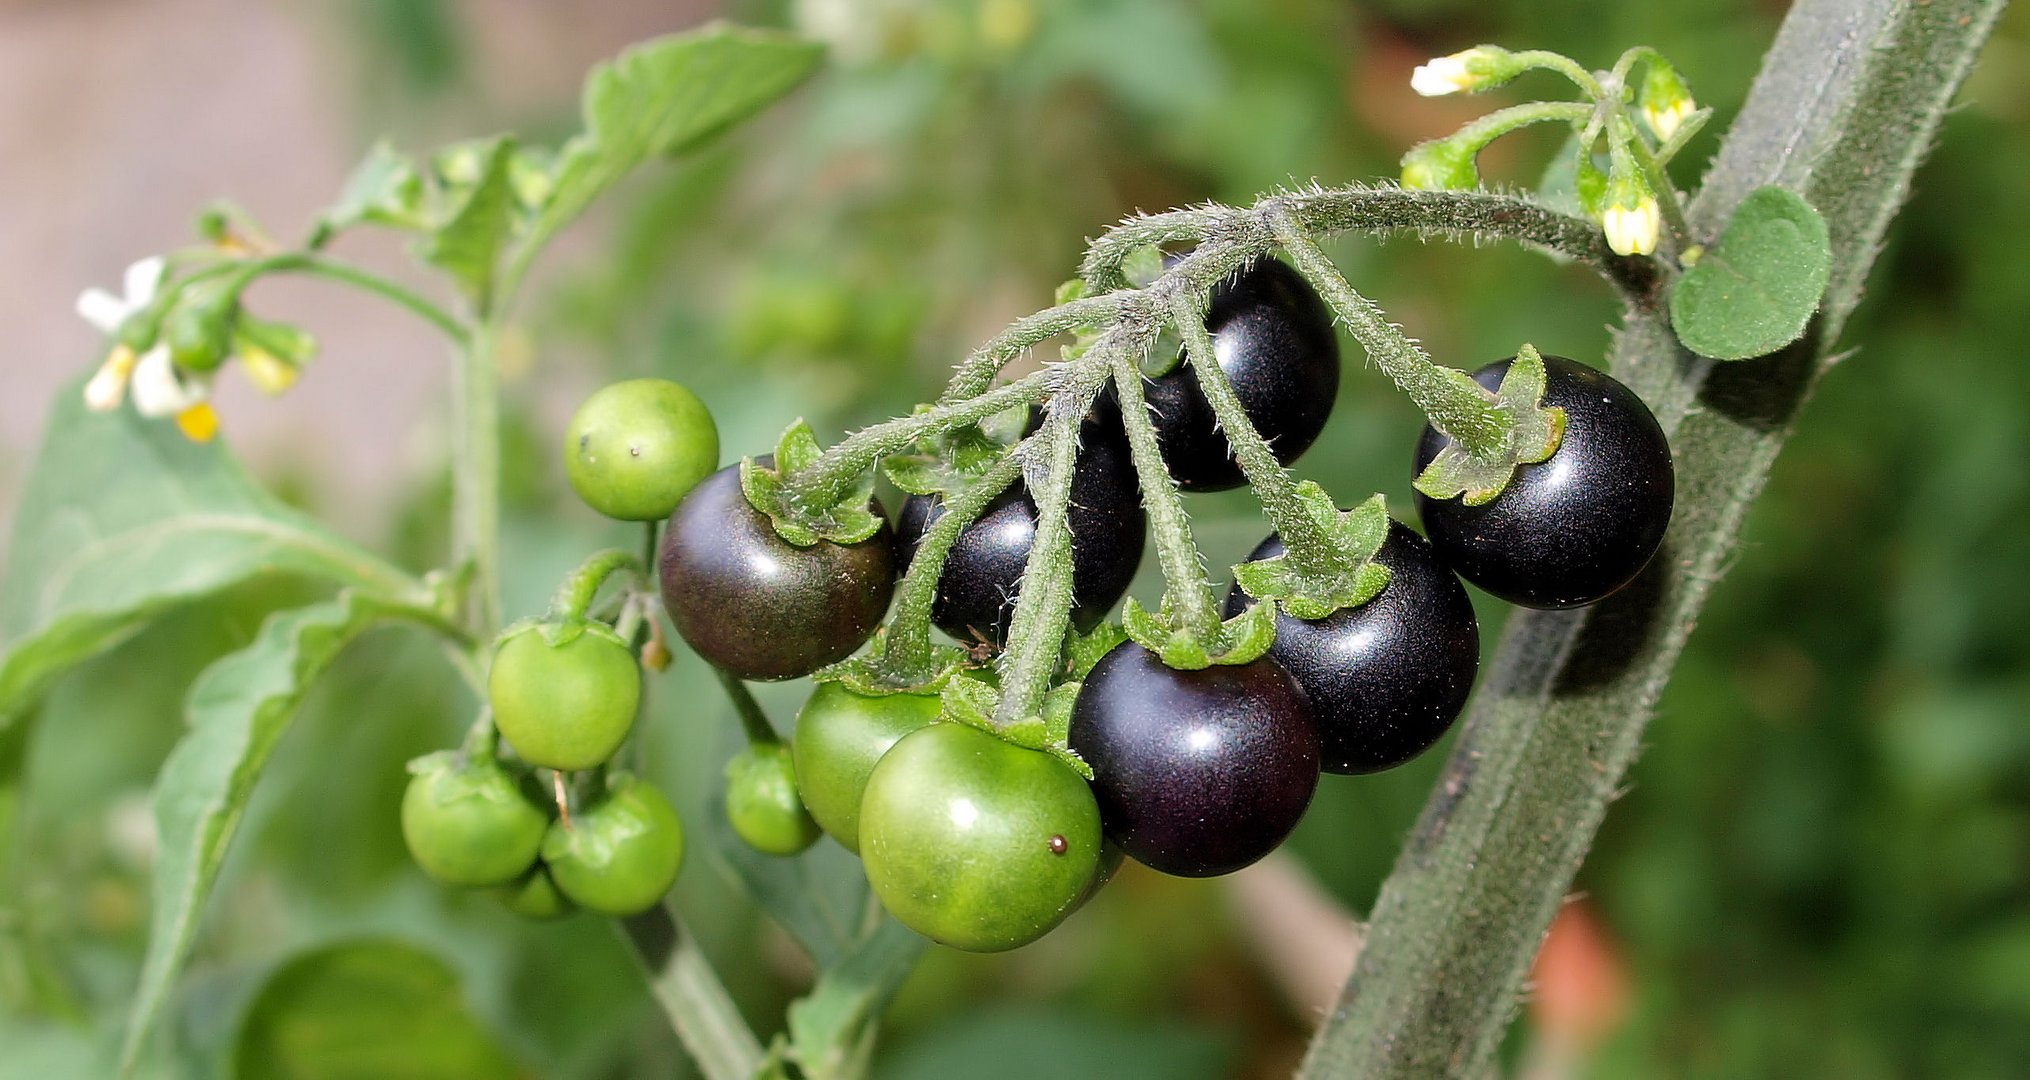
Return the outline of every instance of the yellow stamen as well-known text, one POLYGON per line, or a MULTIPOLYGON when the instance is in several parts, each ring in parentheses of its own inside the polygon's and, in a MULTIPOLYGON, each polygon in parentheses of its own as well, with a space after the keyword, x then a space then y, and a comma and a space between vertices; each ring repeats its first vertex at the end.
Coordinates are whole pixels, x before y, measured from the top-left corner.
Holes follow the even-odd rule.
POLYGON ((199 403, 177 414, 175 420, 182 433, 193 442, 206 443, 215 438, 219 428, 219 420, 216 413, 208 403, 199 403))

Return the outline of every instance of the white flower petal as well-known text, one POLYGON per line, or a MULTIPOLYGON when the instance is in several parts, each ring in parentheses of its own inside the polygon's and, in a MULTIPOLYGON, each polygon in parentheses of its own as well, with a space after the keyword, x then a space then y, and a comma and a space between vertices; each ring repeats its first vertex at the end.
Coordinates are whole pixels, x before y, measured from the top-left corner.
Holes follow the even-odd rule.
POLYGON ((1421 96, 1445 96, 1465 89, 1474 82, 1461 53, 1450 56, 1437 57, 1413 70, 1411 81, 1412 89, 1421 96))
POLYGON ((103 333, 109 334, 116 333, 131 311, 126 302, 102 289, 94 287, 83 291, 77 299, 76 310, 80 317, 103 333))
POLYGON ((124 275, 123 285, 127 303, 131 309, 138 309, 152 302, 159 287, 166 267, 166 260, 161 256, 153 256, 136 261, 128 267, 124 275))
POLYGON ((167 347, 159 344, 141 357, 133 373, 131 390, 136 410, 143 416, 157 418, 172 416, 206 400, 211 387, 207 381, 197 376, 181 372, 175 367, 167 347))
POLYGON ((132 350, 123 345, 116 345, 112 353, 84 387, 83 396, 88 409, 98 412, 108 412, 118 408, 124 399, 126 389, 136 361, 132 350))
POLYGON ((1633 206, 1617 205, 1608 207, 1602 218, 1603 231, 1611 249, 1620 255, 1645 255, 1653 253, 1656 249, 1661 231, 1660 208, 1653 197, 1645 197, 1633 206))

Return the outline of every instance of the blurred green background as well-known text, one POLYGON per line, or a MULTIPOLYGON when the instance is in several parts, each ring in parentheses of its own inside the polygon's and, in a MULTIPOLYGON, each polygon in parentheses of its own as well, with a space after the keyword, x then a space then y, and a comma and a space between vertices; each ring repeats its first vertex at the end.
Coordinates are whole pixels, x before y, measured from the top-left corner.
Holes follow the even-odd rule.
MULTIPOLYGON (((2030 1077, 2030 474, 2029 291, 2030 17, 2006 19, 1876 270, 1845 361, 1810 405, 1664 699, 1646 751, 1579 880, 1626 1008, 1601 1006, 1604 1042, 1548 1064, 1527 1010, 1509 1061, 1540 1076, 2030 1077)), ((1663 49, 1719 117, 1680 165, 1689 184, 1737 107, 1785 5, 1737 0, 1388 0, 1359 6, 1303 0, 805 0, 729 6, 740 21, 796 27, 833 45, 829 68, 783 107, 691 163, 628 186, 536 290, 509 406, 510 612, 533 612, 585 550, 632 537, 571 501, 554 443, 577 396, 605 378, 658 373, 692 385, 718 413, 727 457, 758 451, 798 413, 829 439, 933 396, 951 362, 1010 318, 1045 305, 1090 236, 1125 214, 1207 199, 1242 201, 1277 185, 1389 176, 1402 149, 1508 100, 1424 101, 1407 91, 1411 65, 1480 41, 1553 48, 1598 66, 1635 42, 1663 49)), ((386 632, 353 652, 318 690, 263 783, 176 1013, 172 1042, 207 1072, 254 988, 298 950, 369 934, 423 944, 448 962, 484 1032, 506 1050, 483 1075, 683 1076, 689 1068, 607 925, 589 918, 538 928, 426 883, 402 853, 396 815, 404 759, 454 741, 472 705, 418 637, 386 632)), ((892 1008, 880 1076, 1285 1076, 1316 1017, 1281 995, 1221 886, 1129 870, 1088 909, 1040 945, 999 958, 935 951, 892 1008)), ((300 591, 276 584, 185 611, 63 682, 27 742, 19 802, 0 801, 0 871, 19 948, 0 955, 0 1075, 59 1076, 125 1003, 146 925, 146 785, 181 728, 179 687, 300 591)), ((1615 306, 1589 274, 1508 247, 1477 250, 1405 241, 1335 243, 1340 267, 1445 362, 1472 368, 1520 343, 1597 362, 1615 306)), ((317 48, 374 76, 331 83, 359 151, 381 130, 412 146, 489 123, 554 138, 574 122, 572 98, 505 105, 482 89, 488 3, 352 0, 324 6, 317 48)), ((809 978, 794 948, 755 914, 709 851, 704 821, 737 732, 693 657, 653 687, 653 770, 678 792, 696 843, 679 899, 761 1031, 809 978)), ((1290 849, 1350 911, 1368 907, 1443 758, 1444 748, 1379 778, 1328 778, 1290 849)), ((1348 372, 1329 432, 1296 468, 1349 501, 1376 489, 1407 513, 1410 445, 1420 418, 1348 345, 1348 372)), ((445 479, 429 471, 384 485, 378 538, 419 569, 442 557, 445 479)), ((1192 503, 1212 566, 1235 562, 1266 529, 1243 491, 1192 503)), ((308 445, 255 464, 296 502, 329 507, 312 462, 335 449, 308 445)), ((1490 182, 1527 184, 1553 144, 1519 136, 1482 159, 1490 182)), ((763 687, 765 704, 786 722, 806 687, 763 687)), ((216 176, 220 191, 259 191, 260 175, 216 176)), ((1504 611, 1475 595, 1490 647, 1504 611)), ((1135 595, 1156 597, 1151 564, 1135 595)))

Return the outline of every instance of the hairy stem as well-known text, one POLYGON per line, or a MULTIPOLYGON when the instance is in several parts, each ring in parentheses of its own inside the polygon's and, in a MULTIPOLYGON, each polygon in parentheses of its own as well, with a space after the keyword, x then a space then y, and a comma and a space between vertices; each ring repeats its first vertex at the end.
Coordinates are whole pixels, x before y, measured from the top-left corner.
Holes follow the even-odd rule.
MULTIPOLYGON (((1073 368, 1069 380, 1054 394, 1042 425, 1018 448, 1031 496, 1037 504, 1036 529, 1008 633, 1009 646, 999 661, 1002 697, 995 721, 1005 726, 1039 714, 1058 661, 1073 602, 1071 575, 1071 538, 1067 514, 1082 422, 1105 379, 1105 370, 1095 362, 1073 368)), ((1096 344, 1089 356, 1118 348, 1125 328, 1118 325, 1096 344)))
POLYGON ((1317 288, 1374 362, 1424 412, 1435 429, 1476 453, 1496 453, 1505 446, 1514 422, 1489 393, 1461 371, 1435 364, 1426 353, 1389 321, 1379 307, 1348 284, 1293 214, 1277 214, 1270 219, 1276 238, 1301 273, 1317 288))
MULTIPOLYGON (((1166 606, 1201 642, 1215 642, 1221 621, 1178 489, 1162 459, 1157 435, 1148 410, 1138 358, 1125 349, 1116 349, 1112 355, 1113 373, 1132 459, 1137 472, 1150 529, 1166 585, 1166 606)), ((1194 312, 1188 320, 1203 334, 1202 317, 1194 312)))
POLYGON ((1182 338, 1186 355, 1207 400, 1269 522, 1282 539, 1293 562, 1309 571, 1343 568, 1348 560, 1304 507, 1298 495, 1297 486, 1253 424, 1239 400, 1223 368, 1218 364, 1212 339, 1204 324, 1202 299, 1178 294, 1171 301, 1171 317, 1182 338))
POLYGON ((1109 296, 1091 296, 1070 301, 1020 319, 974 351, 959 365, 939 404, 958 403, 986 391, 1000 370, 1015 358, 1049 338, 1113 319, 1120 310, 1120 298, 1109 296))
POLYGON ((1057 391, 1071 364, 1042 369, 1014 382, 972 396, 861 429, 829 449, 810 466, 785 479, 784 493, 792 506, 826 509, 839 504, 858 479, 881 458, 904 450, 923 437, 975 423, 1008 409, 1033 404, 1057 391))
POLYGON ((1547 70, 1562 74, 1591 98, 1598 100, 1604 97, 1605 90, 1595 76, 1575 61, 1559 53, 1545 50, 1525 50, 1513 53, 1514 59, 1529 69, 1547 70))
POLYGON ((1531 102, 1501 109, 1478 118, 1461 127, 1450 139, 1478 150, 1503 135, 1535 123, 1562 122, 1581 127, 1595 112, 1593 105, 1570 102, 1531 102))
POLYGON ((1128 284, 1119 269, 1135 249, 1187 240, 1246 241, 1251 228, 1260 237, 1260 222, 1275 214, 1292 214, 1310 236, 1323 237, 1349 232, 1383 235, 1406 233, 1417 235, 1451 234, 1478 240, 1510 240, 1552 251, 1588 264, 1629 296, 1646 292, 1655 270, 1650 260, 1613 254, 1597 224, 1512 195, 1481 191, 1420 191, 1391 186, 1350 185, 1265 196, 1249 211, 1216 206, 1134 217, 1096 238, 1082 264, 1080 274, 1094 290, 1120 289, 1128 284))
POLYGON ((1726 365, 1700 360, 1678 347, 1661 312, 1639 307, 1614 343, 1614 371, 1648 400, 1673 439, 1680 496, 1664 548, 1642 579, 1590 610, 1518 613, 1511 621, 1441 779, 1381 893, 1359 962, 1307 1055, 1303 1076, 1383 1078, 1483 1075, 1512 1018, 1526 971, 1637 751, 1657 700, 1714 583, 1729 563, 1740 526, 1815 379, 1825 369, 1885 232, 1958 87, 2005 4, 2000 0, 1797 0, 1689 215, 1695 238, 1715 235, 1749 191, 1774 182, 1802 192, 1825 216, 1833 243, 1833 274, 1818 322, 1801 341, 1771 357, 1726 365))
POLYGON ((962 531, 978 517, 986 507, 1021 476, 1022 466, 1018 451, 1012 450, 960 492, 945 500, 941 515, 924 531, 901 583, 885 641, 883 658, 896 671, 916 673, 928 667, 931 660, 930 624, 943 565, 962 531))
POLYGON ((1647 143, 1625 114, 1617 113, 1610 122, 1610 138, 1621 143, 1657 199, 1670 239, 1669 253, 1674 257, 1692 244, 1690 227, 1685 216, 1683 197, 1647 143))

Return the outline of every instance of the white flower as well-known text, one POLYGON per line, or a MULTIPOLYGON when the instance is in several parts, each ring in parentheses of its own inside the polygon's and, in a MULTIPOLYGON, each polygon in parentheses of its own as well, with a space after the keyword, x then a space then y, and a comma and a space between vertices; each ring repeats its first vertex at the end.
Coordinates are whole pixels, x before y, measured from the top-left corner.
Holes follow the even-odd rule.
POLYGON ((1424 96, 1443 96, 1458 92, 1472 92, 1492 85, 1499 80, 1506 52, 1489 46, 1478 46, 1450 55, 1435 58, 1413 70, 1411 85, 1415 92, 1424 96))
POLYGON ((163 257, 155 256, 132 263, 124 273, 123 296, 117 297, 100 288, 88 288, 77 298, 76 309, 79 315, 102 332, 108 334, 115 334, 131 315, 152 303, 160 286, 166 265, 163 257))
POLYGON ((134 370, 131 384, 135 408, 143 417, 158 418, 178 415, 204 403, 210 397, 210 379, 177 369, 166 345, 157 345, 141 356, 134 370))
MULTIPOLYGON (((162 257, 155 256, 132 263, 124 273, 123 296, 115 296, 97 287, 85 289, 75 302, 78 315, 106 335, 116 335, 129 318, 152 303, 160 287, 166 264, 162 257)), ((116 343, 98 370, 84 388, 86 406, 93 411, 106 412, 118 408, 123 401, 128 381, 136 367, 137 357, 133 349, 124 343, 116 343)))
POLYGON ((1444 96, 1467 89, 1471 84, 1471 77, 1463 60, 1457 55, 1434 58, 1412 71, 1411 88, 1417 93, 1424 96, 1444 96))
POLYGON ((1659 240, 1661 221, 1660 210, 1655 198, 1646 192, 1632 203, 1615 203, 1606 208, 1602 217, 1603 230, 1610 248, 1620 255, 1646 255, 1655 252, 1659 240))

